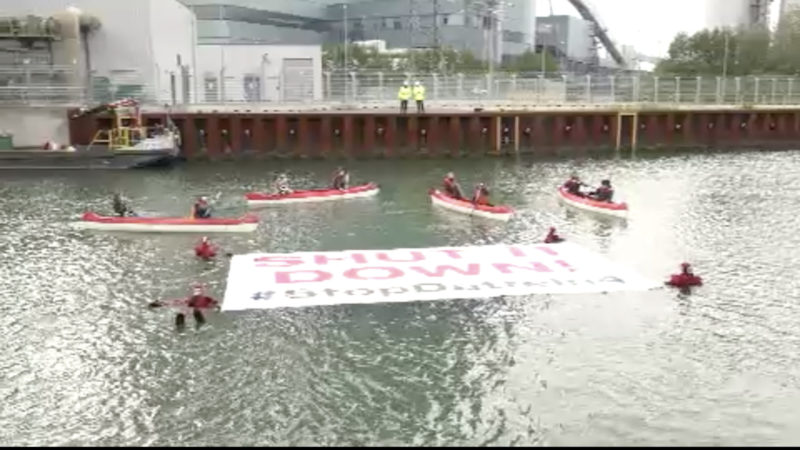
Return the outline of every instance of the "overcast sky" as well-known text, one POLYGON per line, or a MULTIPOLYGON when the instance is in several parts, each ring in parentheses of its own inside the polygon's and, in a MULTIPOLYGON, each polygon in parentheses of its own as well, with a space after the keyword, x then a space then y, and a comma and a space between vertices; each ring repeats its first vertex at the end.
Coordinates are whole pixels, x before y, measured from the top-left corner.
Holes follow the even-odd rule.
MULTIPOLYGON (((664 56, 672 39, 680 31, 693 32, 703 28, 706 20, 706 0, 590 0, 586 3, 594 6, 602 22, 609 31, 613 40, 619 44, 634 45, 639 52, 652 56, 664 56)), ((550 15, 550 1, 552 1, 553 14, 566 14, 580 16, 566 0, 536 0, 537 15, 550 15)), ((773 22, 776 15, 779 0, 772 3, 772 14, 773 22)))

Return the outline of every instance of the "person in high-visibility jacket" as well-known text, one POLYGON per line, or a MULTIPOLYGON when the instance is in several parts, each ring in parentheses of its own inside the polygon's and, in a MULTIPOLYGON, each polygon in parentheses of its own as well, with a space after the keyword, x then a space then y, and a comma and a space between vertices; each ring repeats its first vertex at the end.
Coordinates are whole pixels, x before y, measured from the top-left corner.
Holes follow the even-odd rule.
POLYGON ((407 112, 408 101, 412 95, 412 90, 409 86, 406 80, 400 88, 398 92, 398 99, 400 100, 401 104, 400 108, 403 113, 407 112))
POLYGON ((418 113, 424 113, 425 87, 417 80, 413 89, 413 95, 416 102, 417 110, 418 113))

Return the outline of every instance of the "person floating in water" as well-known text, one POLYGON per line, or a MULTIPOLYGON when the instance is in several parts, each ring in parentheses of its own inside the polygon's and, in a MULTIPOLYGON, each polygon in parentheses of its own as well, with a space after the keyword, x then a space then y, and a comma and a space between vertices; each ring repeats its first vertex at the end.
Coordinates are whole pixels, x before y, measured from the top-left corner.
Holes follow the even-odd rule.
POLYGON ((489 201, 489 191, 484 183, 479 183, 476 187, 473 194, 472 201, 474 205, 493 206, 489 201))
POLYGON ((463 195, 460 186, 456 180, 453 172, 448 172, 445 177, 443 181, 443 188, 445 194, 451 197, 459 200, 463 199, 463 195))
POLYGON ((685 262, 681 264, 681 273, 671 275, 669 280, 664 284, 671 286, 681 288, 688 288, 702 285, 702 278, 694 274, 690 264, 685 262))
POLYGON ((589 197, 595 200, 600 201, 607 202, 611 203, 613 198, 614 193, 614 189, 612 188, 610 180, 601 180, 601 186, 594 191, 589 194, 589 197))
POLYGON ((332 189, 342 190, 346 190, 349 185, 349 174, 347 170, 343 167, 339 167, 335 173, 332 182, 332 189))
POLYGON ((150 308, 156 308, 168 306, 180 309, 175 318, 175 325, 179 331, 185 328, 187 310, 191 310, 197 327, 198 328, 206 322, 203 310, 218 309, 220 305, 215 299, 205 294, 203 287, 199 283, 193 286, 191 297, 183 299, 164 302, 159 301, 148 304, 150 308))
POLYGON ((136 215, 129 205, 127 201, 118 193, 114 193, 112 200, 112 207, 115 214, 119 217, 134 216, 136 215))
POLYGON ((554 227, 550 227, 549 231, 544 241, 546 244, 563 242, 565 240, 560 236, 556 233, 556 229, 554 227))
POLYGON ((192 218, 197 219, 206 219, 211 218, 211 208, 208 201, 207 197, 203 196, 197 200, 193 206, 192 211, 192 218))
POLYGON ((203 236, 201 240, 195 247, 195 252, 196 256, 202 259, 207 260, 213 259, 217 255, 217 250, 215 246, 209 241, 208 237, 203 236))

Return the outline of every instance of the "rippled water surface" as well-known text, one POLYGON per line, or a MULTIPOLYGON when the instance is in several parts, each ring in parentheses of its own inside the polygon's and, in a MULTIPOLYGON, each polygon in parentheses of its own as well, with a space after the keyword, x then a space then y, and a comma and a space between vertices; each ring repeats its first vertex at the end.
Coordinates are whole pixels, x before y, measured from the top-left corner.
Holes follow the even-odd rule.
POLYGON ((296 185, 310 187, 328 178, 333 163, 314 162, 195 165, 165 172, 0 174, 0 349, 0 443, 7 445, 513 445, 800 444, 800 342, 800 214, 800 152, 658 157, 635 161, 538 162, 505 160, 428 161, 380 161, 351 163, 354 181, 375 180, 383 185, 379 197, 333 204, 301 205, 261 211, 262 224, 256 233, 214 238, 229 251, 292 251, 478 244, 539 241, 551 224, 572 240, 660 280, 684 260, 692 261, 708 285, 687 296, 666 289, 634 294, 517 297, 396 304, 355 305, 213 314, 207 327, 176 333, 170 311, 145 308, 151 300, 182 297, 194 280, 207 283, 215 296, 222 297, 228 261, 199 262, 191 254, 196 236, 75 232, 66 225, 87 208, 108 211, 110 191, 123 190, 142 213, 185 215, 194 195, 218 196, 218 213, 236 216, 244 211, 241 193, 266 187, 277 169, 286 169, 296 185), (491 184, 495 201, 516 206, 521 214, 505 225, 432 209, 425 193, 449 169, 456 169, 465 187, 483 179, 491 184), (553 187, 575 169, 592 181, 610 175, 619 194, 633 206, 628 224, 568 210, 556 202, 553 187))

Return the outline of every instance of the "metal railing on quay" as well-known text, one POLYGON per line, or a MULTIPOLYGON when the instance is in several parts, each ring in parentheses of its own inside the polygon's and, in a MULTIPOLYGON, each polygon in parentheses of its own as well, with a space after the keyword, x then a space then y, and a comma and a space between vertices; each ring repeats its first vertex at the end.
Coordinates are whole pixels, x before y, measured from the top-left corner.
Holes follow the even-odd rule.
POLYGON ((233 76, 221 74, 196 80, 189 74, 149 82, 136 70, 120 71, 108 76, 91 76, 88 84, 70 67, 0 67, 0 106, 30 105, 83 106, 109 102, 125 98, 134 98, 146 106, 202 107, 217 106, 246 107, 250 109, 271 108, 317 108, 323 106, 342 109, 356 107, 397 107, 398 90, 403 83, 421 83, 425 88, 425 99, 430 108, 463 106, 522 105, 534 107, 570 107, 614 105, 647 106, 745 106, 800 105, 800 77, 772 76, 722 77, 676 77, 645 74, 605 75, 575 75, 519 76, 502 72, 445 74, 384 72, 371 70, 345 71, 327 71, 316 77, 284 79, 280 76, 262 78, 252 75, 233 76))

